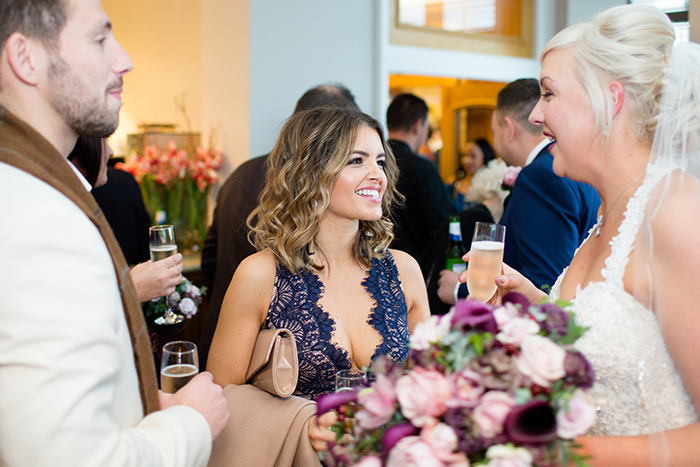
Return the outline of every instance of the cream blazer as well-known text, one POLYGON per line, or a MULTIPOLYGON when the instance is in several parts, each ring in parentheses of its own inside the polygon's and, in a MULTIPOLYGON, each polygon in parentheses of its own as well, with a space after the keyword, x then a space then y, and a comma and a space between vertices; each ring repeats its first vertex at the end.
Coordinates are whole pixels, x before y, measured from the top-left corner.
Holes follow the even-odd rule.
POLYGON ((192 408, 179 406, 156 412, 144 418, 128 328, 125 320, 113 265, 107 249, 98 231, 80 209, 55 189, 19 169, 0 163, 0 461, 2 467, 29 466, 205 466, 211 453, 211 431, 203 416, 192 408))

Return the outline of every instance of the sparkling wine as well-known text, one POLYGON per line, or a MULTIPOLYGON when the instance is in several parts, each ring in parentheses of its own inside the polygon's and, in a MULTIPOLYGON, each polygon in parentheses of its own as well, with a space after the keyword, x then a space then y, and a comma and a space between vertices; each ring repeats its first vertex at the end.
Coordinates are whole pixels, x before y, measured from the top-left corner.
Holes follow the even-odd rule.
POLYGON ((153 262, 165 259, 177 253, 177 245, 161 245, 157 246, 151 246, 150 248, 151 258, 153 262))
POLYGON ((497 287, 495 283, 495 278, 500 274, 503 255, 503 251, 504 243, 495 241, 477 241, 472 243, 469 261, 467 271, 467 284, 470 296, 481 301, 486 301, 490 299, 496 291, 497 287))
POLYGON ((167 393, 174 393, 185 385, 198 374, 198 369, 196 366, 188 364, 178 364, 164 367, 161 372, 161 389, 167 393))

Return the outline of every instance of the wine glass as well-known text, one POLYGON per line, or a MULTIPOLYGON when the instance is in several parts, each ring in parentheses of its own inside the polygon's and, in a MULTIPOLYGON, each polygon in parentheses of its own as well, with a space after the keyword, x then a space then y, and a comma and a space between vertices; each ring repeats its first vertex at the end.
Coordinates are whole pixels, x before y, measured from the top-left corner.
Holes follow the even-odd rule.
POLYGON ((167 393, 174 393, 185 385, 198 374, 199 370, 198 354, 197 347, 194 343, 187 341, 174 341, 168 343, 163 347, 160 378, 162 390, 167 393))
POLYGON ((467 272, 467 284, 470 296, 483 302, 487 301, 493 296, 497 289, 495 278, 500 275, 502 266, 505 235, 505 226, 490 223, 476 222, 471 247, 467 272))
POLYGON ((367 387, 369 386, 368 381, 367 373, 364 371, 356 369, 345 369, 337 372, 335 379, 335 392, 352 391, 367 387))
MULTIPOLYGON (((175 240, 174 229, 172 225, 159 225, 150 227, 149 232, 150 248, 151 260, 154 262, 165 259, 177 253, 177 247, 175 240)), ((170 304, 169 297, 165 297, 166 309, 162 317, 155 319, 155 323, 159 325, 168 325, 180 323, 184 320, 184 316, 173 313, 170 304)))

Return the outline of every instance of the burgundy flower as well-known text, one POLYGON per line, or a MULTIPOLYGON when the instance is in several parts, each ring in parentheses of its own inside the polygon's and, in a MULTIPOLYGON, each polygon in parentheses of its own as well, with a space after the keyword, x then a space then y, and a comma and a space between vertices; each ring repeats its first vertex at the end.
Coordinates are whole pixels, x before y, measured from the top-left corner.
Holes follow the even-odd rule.
POLYGON ((535 445, 551 442, 557 438, 555 413, 549 402, 537 399, 533 399, 525 404, 513 408, 506 418, 504 425, 504 430, 507 437, 515 444, 535 445))
POLYGON ((464 328, 472 328, 495 334, 499 331, 490 305, 474 300, 460 300, 455 306, 452 321, 452 326, 460 326, 464 328))
POLYGON ((317 406, 317 416, 320 416, 329 411, 337 408, 349 402, 356 401, 359 391, 345 391, 337 393, 329 393, 320 395, 316 400, 317 406))
POLYGON ((386 458, 393 447, 402 439, 408 436, 414 435, 418 431, 411 423, 407 422, 394 425, 387 429, 382 439, 382 453, 384 460, 386 458))
POLYGON ((512 292, 505 295, 502 299, 502 304, 508 303, 512 303, 516 305, 520 304, 522 308, 521 308, 523 312, 528 310, 531 305, 530 301, 522 294, 516 292, 512 292))
POLYGON ((554 331, 561 335, 566 335, 568 323, 570 319, 570 315, 557 305, 549 303, 547 304, 539 305, 539 311, 546 315, 546 319, 540 324, 547 333, 554 331))
POLYGON ((592 387, 595 379, 595 372, 590 363, 583 354, 576 352, 568 352, 564 360, 564 369, 566 373, 565 381, 583 389, 588 389, 592 387))

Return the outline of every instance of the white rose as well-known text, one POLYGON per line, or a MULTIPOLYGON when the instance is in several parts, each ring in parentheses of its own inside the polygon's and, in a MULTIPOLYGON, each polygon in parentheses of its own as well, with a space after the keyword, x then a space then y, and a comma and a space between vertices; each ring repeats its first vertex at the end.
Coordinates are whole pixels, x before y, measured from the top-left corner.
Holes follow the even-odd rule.
POLYGON ((594 407, 586 401, 586 397, 582 391, 577 391, 574 395, 568 402, 568 412, 565 411, 565 405, 564 401, 560 401, 560 406, 556 417, 557 425, 557 434, 560 438, 567 439, 572 439, 584 433, 594 425, 596 420, 596 411, 594 407))
POLYGON ((415 327, 413 333, 410 337, 410 348, 417 350, 426 350, 430 348, 432 344, 438 341, 441 337, 439 334, 439 316, 431 316, 429 319, 419 323, 415 327))
POLYGON ((180 311, 184 314, 189 318, 193 316, 197 311, 197 307, 193 300, 189 298, 185 298, 180 301, 179 306, 180 311))
POLYGON ((538 334, 540 327, 535 321, 527 318, 514 317, 509 320, 501 327, 501 331, 496 335, 496 339, 505 344, 520 344, 525 337, 538 334))
POLYGON ((521 344, 520 356, 516 360, 516 365, 519 371, 525 375, 531 378, 533 382, 543 387, 549 387, 551 382, 561 379, 565 376, 564 361, 566 354, 565 350, 549 339, 538 335, 532 335, 524 338, 521 344))
POLYGON ((495 445, 487 448, 486 457, 490 460, 486 467, 530 467, 532 464, 532 456, 526 449, 503 445, 495 445))

